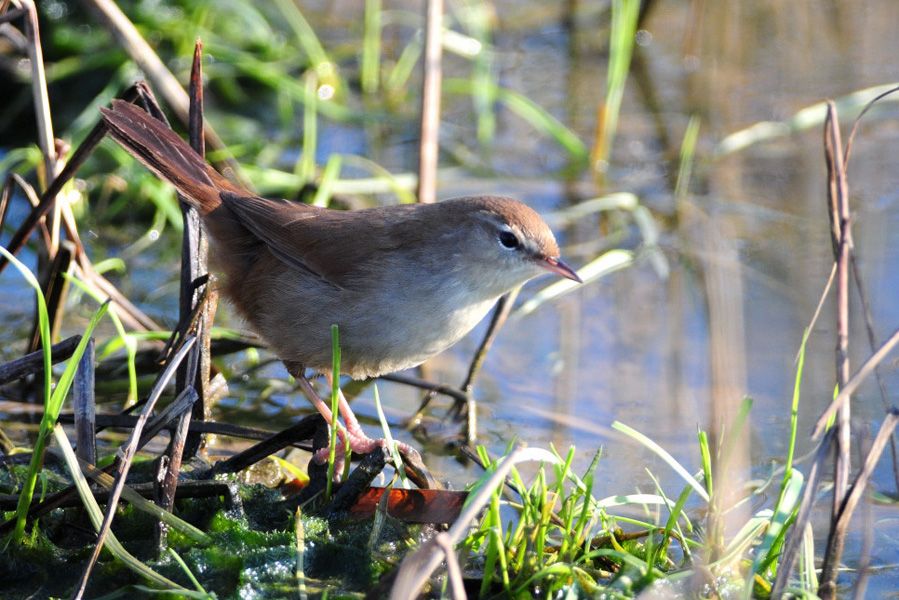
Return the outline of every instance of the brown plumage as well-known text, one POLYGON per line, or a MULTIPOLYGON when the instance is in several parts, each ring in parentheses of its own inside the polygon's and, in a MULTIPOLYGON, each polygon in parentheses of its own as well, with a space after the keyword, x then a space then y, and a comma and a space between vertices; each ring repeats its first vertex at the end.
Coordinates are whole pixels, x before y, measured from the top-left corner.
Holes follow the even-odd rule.
POLYGON ((111 136, 163 180, 169 181, 199 210, 213 240, 212 257, 225 276, 225 292, 245 318, 285 362, 324 370, 330 366, 330 325, 336 323, 340 329, 343 370, 357 379, 412 367, 456 342, 484 316, 501 294, 548 270, 576 280, 578 276, 559 259, 559 249, 547 224, 532 210, 516 200, 493 196, 466 197, 428 205, 396 205, 357 211, 338 211, 252 195, 221 176, 172 131, 133 105, 115 100, 112 109, 101 110, 111 136))

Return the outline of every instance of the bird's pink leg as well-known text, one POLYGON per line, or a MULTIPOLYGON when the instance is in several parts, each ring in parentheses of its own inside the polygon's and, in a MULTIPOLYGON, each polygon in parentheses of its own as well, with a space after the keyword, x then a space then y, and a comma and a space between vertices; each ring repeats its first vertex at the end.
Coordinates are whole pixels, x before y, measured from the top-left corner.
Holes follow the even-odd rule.
MULTIPOLYGON (((383 438, 374 439, 367 436, 354 414, 342 391, 338 389, 338 402, 339 410, 345 421, 347 433, 350 437, 352 452, 359 454, 366 454, 373 451, 377 448, 386 446, 387 440, 383 438)), ((410 445, 394 440, 398 447, 401 453, 407 453, 415 451, 410 445)))
MULTIPOLYGON (((294 377, 295 378, 303 392, 328 424, 332 423, 333 414, 329 407, 320 397, 303 374, 294 377)), ((349 434, 342 425, 338 421, 337 426, 337 433, 339 442, 337 445, 337 467, 336 472, 339 473, 343 471, 344 446, 343 441, 349 434)), ((324 464, 329 459, 329 448, 323 448, 312 455, 315 462, 319 464, 324 464)))
MULTIPOLYGON (((355 454, 363 455, 371 452, 378 448, 386 446, 386 439, 371 439, 364 431, 341 390, 337 389, 339 411, 345 422, 345 428, 338 423, 338 439, 342 442, 337 445, 338 454, 342 455, 344 448, 343 440, 349 439, 350 450, 355 454)), ((332 413, 329 406, 325 403, 303 375, 296 378, 303 392, 327 422, 331 423, 332 413)), ((320 449, 314 456, 314 460, 321 465, 328 460, 328 449, 320 449)), ((402 454, 415 452, 413 448, 407 444, 397 441, 398 448, 402 454)), ((330 373, 326 373, 332 386, 335 379, 330 373)))

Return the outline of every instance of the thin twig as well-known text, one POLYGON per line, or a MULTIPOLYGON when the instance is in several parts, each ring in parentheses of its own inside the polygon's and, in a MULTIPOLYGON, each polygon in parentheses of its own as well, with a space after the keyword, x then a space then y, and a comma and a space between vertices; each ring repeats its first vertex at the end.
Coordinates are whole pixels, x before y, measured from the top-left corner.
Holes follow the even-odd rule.
POLYGON ((852 146, 862 119, 875 104, 884 98, 899 91, 899 85, 883 92, 868 102, 856 118, 849 136, 848 136, 844 152, 845 162, 847 171, 850 161, 852 146))
POLYGON ((487 331, 472 359, 466 378, 461 388, 468 394, 472 391, 474 383, 482 368, 485 359, 500 330, 506 321, 517 298, 521 289, 517 287, 500 298, 496 306, 487 331))
POLYGON ((899 342, 899 329, 897 329, 888 339, 872 356, 868 358, 840 391, 836 397, 817 420, 812 438, 819 438, 832 417, 843 405, 847 403, 850 397, 899 342))
MULTIPOLYGON (((437 544, 434 540, 430 540, 404 558, 401 564, 390 595, 391 600, 396 600, 417 597, 420 589, 443 560, 444 554, 433 547, 437 544)), ((451 545, 460 541, 481 509, 485 506, 498 486, 500 486, 517 461, 523 449, 519 447, 503 459, 491 476, 478 490, 474 496, 468 498, 465 507, 447 533, 451 545)))
MULTIPOLYGON (((177 491, 177 498, 203 498, 228 497, 232 495, 233 482, 203 480, 199 481, 182 482, 177 491)), ((128 488, 145 498, 152 499, 154 495, 153 482, 144 483, 129 483, 128 488)), ((15 510, 19 495, 7 494, 0 494, 0 510, 15 510)), ((82 500, 75 495, 59 504, 59 508, 69 508, 83 506, 82 500)), ((107 490, 95 489, 92 494, 99 504, 106 504, 111 493, 107 490)), ((87 473, 88 476, 93 477, 93 473, 87 473)), ((103 472, 98 469, 94 473, 103 472)))
POLYGON ((803 537, 804 531, 810 517, 815 501, 815 496, 823 467, 829 453, 835 430, 829 429, 820 444, 815 459, 811 464, 798 514, 790 529, 780 558, 776 577, 770 594, 770 598, 780 598, 785 590, 794 566, 803 537))
MULTIPOLYGON (((72 155, 61 171, 51 182, 41 195, 39 205, 29 213, 12 236, 6 247, 9 252, 15 255, 22 247, 35 227, 54 206, 56 197, 63 187, 75 174, 82 164, 86 161, 90 154, 103 138, 106 130, 101 120, 91 131, 85 139, 72 155)), ((133 86, 123 95, 123 99, 130 100, 137 94, 133 86)), ((5 257, 0 256, 0 273, 8 263, 5 257)))
POLYGON ((96 272, 86 253, 81 253, 78 257, 78 269, 77 274, 85 284, 98 291, 99 295, 111 299, 110 310, 115 312, 125 325, 136 331, 161 331, 166 329, 158 324, 135 305, 108 280, 102 275, 96 272))
POLYGON ((258 443, 225 460, 216 463, 212 470, 212 475, 237 472, 255 463, 288 446, 293 445, 302 440, 311 440, 321 416, 316 413, 305 417, 292 426, 275 434, 271 434, 266 438, 258 443))
MULTIPOLYGON (((32 186, 19 175, 15 173, 10 173, 4 186, 3 196, 0 200, 0 226, 4 224, 4 219, 12 189, 13 183, 24 193, 26 198, 31 205, 33 209, 40 204, 40 198, 32 186)), ((51 245, 51 235, 49 230, 45 221, 41 220, 38 224, 40 228, 40 234, 45 247, 49 248, 51 245)))
POLYGON ((391 374, 380 375, 379 379, 390 381, 414 387, 425 390, 439 393, 450 397, 458 401, 465 402, 468 396, 461 390, 452 386, 437 383, 417 377, 395 373, 391 374))
POLYGON ((473 394, 474 383, 482 368, 487 355, 502 327, 508 318, 521 288, 517 287, 500 298, 495 308, 487 331, 473 357, 465 380, 462 386, 465 396, 464 401, 456 399, 450 412, 457 417, 462 415, 466 416, 465 427, 465 439, 468 444, 475 444, 477 436, 477 407, 473 394))
MULTIPOLYGON (((852 272, 862 306, 868 340, 871 352, 874 353, 879 344, 875 332, 873 315, 865 288, 862 282, 861 272, 854 253, 851 257, 852 272)), ((871 100, 862 110, 855 119, 846 143, 844 153, 845 167, 848 173, 852 148, 862 120, 872 107, 882 99, 899 91, 899 85, 880 94, 871 100)), ((895 435, 890 438, 891 448, 891 455, 894 479, 897 493, 899 490, 899 450, 895 435)), ((886 384, 879 371, 875 368, 875 376, 881 396, 881 400, 885 409, 889 410, 889 405, 886 384)))
MULTIPOLYGON (((76 251, 73 244, 67 241, 60 245, 42 279, 41 286, 46 302, 50 326, 51 339, 57 339, 63 319, 65 301, 69 284, 68 280, 65 276, 69 271, 76 251)), ((40 330, 37 314, 35 315, 30 341, 28 348, 29 352, 35 351, 41 347, 40 330)))
MULTIPOLYGON (((819 297, 819 300, 812 317, 806 328, 809 332, 813 331, 830 291, 836 275, 836 262, 833 262, 832 264, 830 273, 823 289, 819 297)), ((794 358, 794 364, 798 363, 801 351, 801 347, 797 352, 794 358)))
POLYGON ((848 528, 849 522, 865 490, 869 479, 879 459, 899 420, 899 412, 893 411, 888 414, 882 425, 862 466, 838 511, 836 522, 832 526, 821 574, 821 585, 817 593, 823 598, 831 598, 836 596, 836 580, 840 557, 842 548, 836 546, 844 542, 848 528))
MULTIPOLYGON (((867 336, 871 353, 876 353, 880 344, 876 336, 873 315, 863 281, 861 270, 856 259, 854 252, 850 257, 850 262, 852 270, 852 275, 856 285, 856 290, 861 301, 867 336)), ((899 493, 899 449, 895 435, 890 437, 891 460, 896 493, 899 493)), ((886 412, 890 409, 886 384, 877 366, 874 366, 874 375, 880 394, 881 402, 886 412)))

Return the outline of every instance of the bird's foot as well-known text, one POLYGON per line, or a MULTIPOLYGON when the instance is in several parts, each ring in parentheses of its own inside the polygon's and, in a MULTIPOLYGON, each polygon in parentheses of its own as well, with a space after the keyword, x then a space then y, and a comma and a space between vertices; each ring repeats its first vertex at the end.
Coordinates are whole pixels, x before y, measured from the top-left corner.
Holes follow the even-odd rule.
MULTIPOLYGON (((370 438, 360 429, 356 430, 338 431, 338 442, 336 446, 336 456, 341 462, 345 457, 346 440, 349 439, 349 450, 356 455, 366 455, 379 448, 386 448, 388 443, 385 438, 370 438)), ((405 442, 394 441, 401 455, 418 455, 418 451, 405 442)), ((329 457, 329 448, 321 448, 312 456, 317 464, 325 464, 329 457)))

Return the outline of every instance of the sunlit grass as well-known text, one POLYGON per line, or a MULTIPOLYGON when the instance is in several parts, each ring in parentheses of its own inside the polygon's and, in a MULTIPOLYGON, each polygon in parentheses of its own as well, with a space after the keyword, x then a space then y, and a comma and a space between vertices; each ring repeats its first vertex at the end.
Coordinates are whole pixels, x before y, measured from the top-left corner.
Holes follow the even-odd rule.
MULTIPOLYGON (((158 47, 173 49, 172 67, 182 71, 198 31, 212 59, 205 74, 219 104, 210 119, 241 160, 254 165, 246 169, 259 190, 292 197, 309 183, 318 186, 311 199, 315 205, 327 206, 333 194, 388 195, 388 201, 413 202, 414 173, 394 173, 372 159, 347 152, 331 154, 324 166, 318 164, 319 135, 327 125, 387 123, 401 129, 415 123, 414 92, 410 92, 421 52, 421 41, 414 31, 403 40, 395 54, 386 57, 381 35, 385 17, 379 0, 367 0, 358 75, 363 103, 351 75, 359 48, 329 48, 304 16, 301 5, 282 0, 269 4, 227 3, 221 12, 207 4, 141 15, 147 28, 159 33, 158 47), (220 116, 250 106, 260 119, 220 116), (371 174, 371 178, 341 178, 345 166, 371 174), (277 133, 269 134, 274 119, 282 126, 277 133), (296 45, 285 43, 286 34, 296 45)), ((625 493, 598 499, 594 496, 599 451, 583 474, 574 473, 575 450, 571 447, 564 457, 533 448, 529 456, 542 456, 547 460, 528 481, 513 468, 510 479, 520 496, 500 487, 493 491, 481 523, 462 545, 482 566, 481 592, 525 596, 533 589, 559 593, 577 588, 591 595, 606 589, 629 596, 668 576, 682 574, 694 555, 702 555, 702 541, 688 515, 688 502, 712 493, 712 453, 702 436, 700 451, 705 477, 695 476, 672 460, 671 467, 680 467, 689 483, 672 501, 657 481, 655 494, 625 493), (622 508, 642 510, 640 518, 616 514, 622 508), (508 510, 519 515, 510 523, 508 510)), ((443 82, 447 96, 470 98, 477 117, 472 138, 488 147, 498 132, 497 110, 502 107, 565 153, 576 171, 587 167, 588 148, 578 134, 532 98, 498 83, 491 17, 488 6, 474 3, 462 34, 452 20, 443 43, 466 62, 467 73, 443 82)), ((139 169, 130 169, 115 210, 127 216, 136 196, 152 203, 154 233, 170 224, 180 227, 181 217, 172 191, 139 169)), ((204 574, 191 568, 188 552, 171 553, 195 591, 183 588, 119 551, 116 537, 107 541, 115 556, 140 575, 187 597, 206 597, 204 574)), ((111 311, 117 336, 102 347, 101 358, 125 348, 129 372, 129 402, 137 398, 135 355, 138 342, 158 338, 162 333, 129 334, 111 311)), ((333 374, 327 492, 329 498, 335 477, 340 359, 339 335, 336 325, 332 331, 333 374)), ((621 196, 606 209, 627 212, 649 248, 658 241, 653 217, 634 195, 621 196)), ((124 64, 69 133, 75 139, 95 124, 96 106, 104 103, 133 76, 133 69, 124 64)), ((589 262, 580 273, 592 281, 633 263, 635 252, 613 249, 589 262)), ((106 143, 98 157, 102 173, 131 162, 118 147, 106 143)), ((75 460, 67 460, 94 526, 99 512, 75 460)), ((747 525, 747 535, 729 549, 734 556, 743 556, 748 544, 755 544, 766 521, 760 516, 747 525)), ((798 478, 790 477, 788 492, 774 518, 784 530, 798 478)), ((522 314, 558 297, 569 288, 547 288, 522 308, 522 314)), ((378 390, 374 387, 375 405, 398 470, 403 468, 381 408, 378 390)), ((293 541, 300 549, 307 538, 321 543, 305 530, 297 514, 293 541)), ((82 72, 75 63, 66 63, 57 70, 58 77, 76 77, 82 72)), ((301 550, 295 566, 301 595, 306 589, 301 550)), ((23 151, 9 155, 25 164, 37 155, 23 151)), ((54 431, 64 452, 70 449, 59 426, 54 431)), ((145 235, 131 250, 144 250, 153 240, 145 235)), ((489 473, 499 464, 480 451, 489 473)), ((204 546, 210 540, 193 532, 192 542, 204 546)), ((44 419, 55 420, 53 410, 45 410, 44 419)), ((34 457, 44 450, 39 436, 34 457)), ((84 337, 88 336, 102 313, 98 313, 84 337)), ((134 496, 128 501, 149 510, 134 496)), ((782 538, 772 533, 771 548, 782 538)), ((373 528, 369 551, 378 537, 373 528)), ((100 178, 85 171, 84 178, 100 178)))
MULTIPOLYGON (((735 532, 729 539, 712 540, 704 529, 695 527, 689 513, 700 514, 717 501, 711 476, 715 462, 729 460, 727 448, 739 434, 752 403, 744 402, 720 452, 709 447, 707 434, 700 430, 696 458, 699 468, 696 475, 645 434, 618 422, 613 427, 663 460, 687 485, 673 499, 662 488, 657 475, 646 471, 656 486, 656 494, 636 494, 598 499, 593 495, 599 452, 581 477, 571 470, 574 447, 549 472, 543 465, 527 480, 514 470, 506 486, 496 490, 478 527, 471 532, 463 546, 484 572, 479 595, 484 598, 500 591, 513 596, 535 588, 552 593, 610 593, 632 598, 658 584, 687 594, 689 579, 711 573, 718 585, 747 598, 770 591, 784 538, 798 509, 803 483, 802 473, 793 469, 770 508, 759 508, 744 523, 730 523, 735 532), (667 514, 648 509, 653 506, 667 510, 667 514), (629 515, 643 513, 644 519, 629 515), (713 555, 714 562, 702 562, 713 555)), ((803 546, 807 564, 800 569, 800 584, 804 593, 815 594, 814 573, 809 574, 807 557, 812 556, 809 537, 803 546)), ((499 461, 489 460, 483 447, 478 451, 489 472, 499 461)), ((720 507, 724 512, 734 507, 720 507)))
POLYGON ((51 339, 47 306, 39 283, 29 269, 4 248, 0 246, 0 252, 18 271, 35 292, 37 301, 37 310, 43 360, 42 386, 43 412, 37 437, 32 452, 32 457, 26 478, 19 496, 13 540, 20 543, 24 537, 27 515, 40 471, 43 467, 44 454, 49 437, 52 432, 74 379, 78 364, 87 348, 91 335, 108 308, 108 302, 104 302, 93 316, 82 337, 75 351, 68 361, 65 369, 54 387, 52 380, 51 339))
POLYGON ((598 107, 596 133, 591 153, 591 162, 594 172, 600 175, 606 171, 617 129, 619 115, 632 56, 640 6, 639 0, 611 0, 611 27, 609 47, 609 60, 606 81, 605 99, 598 107))

